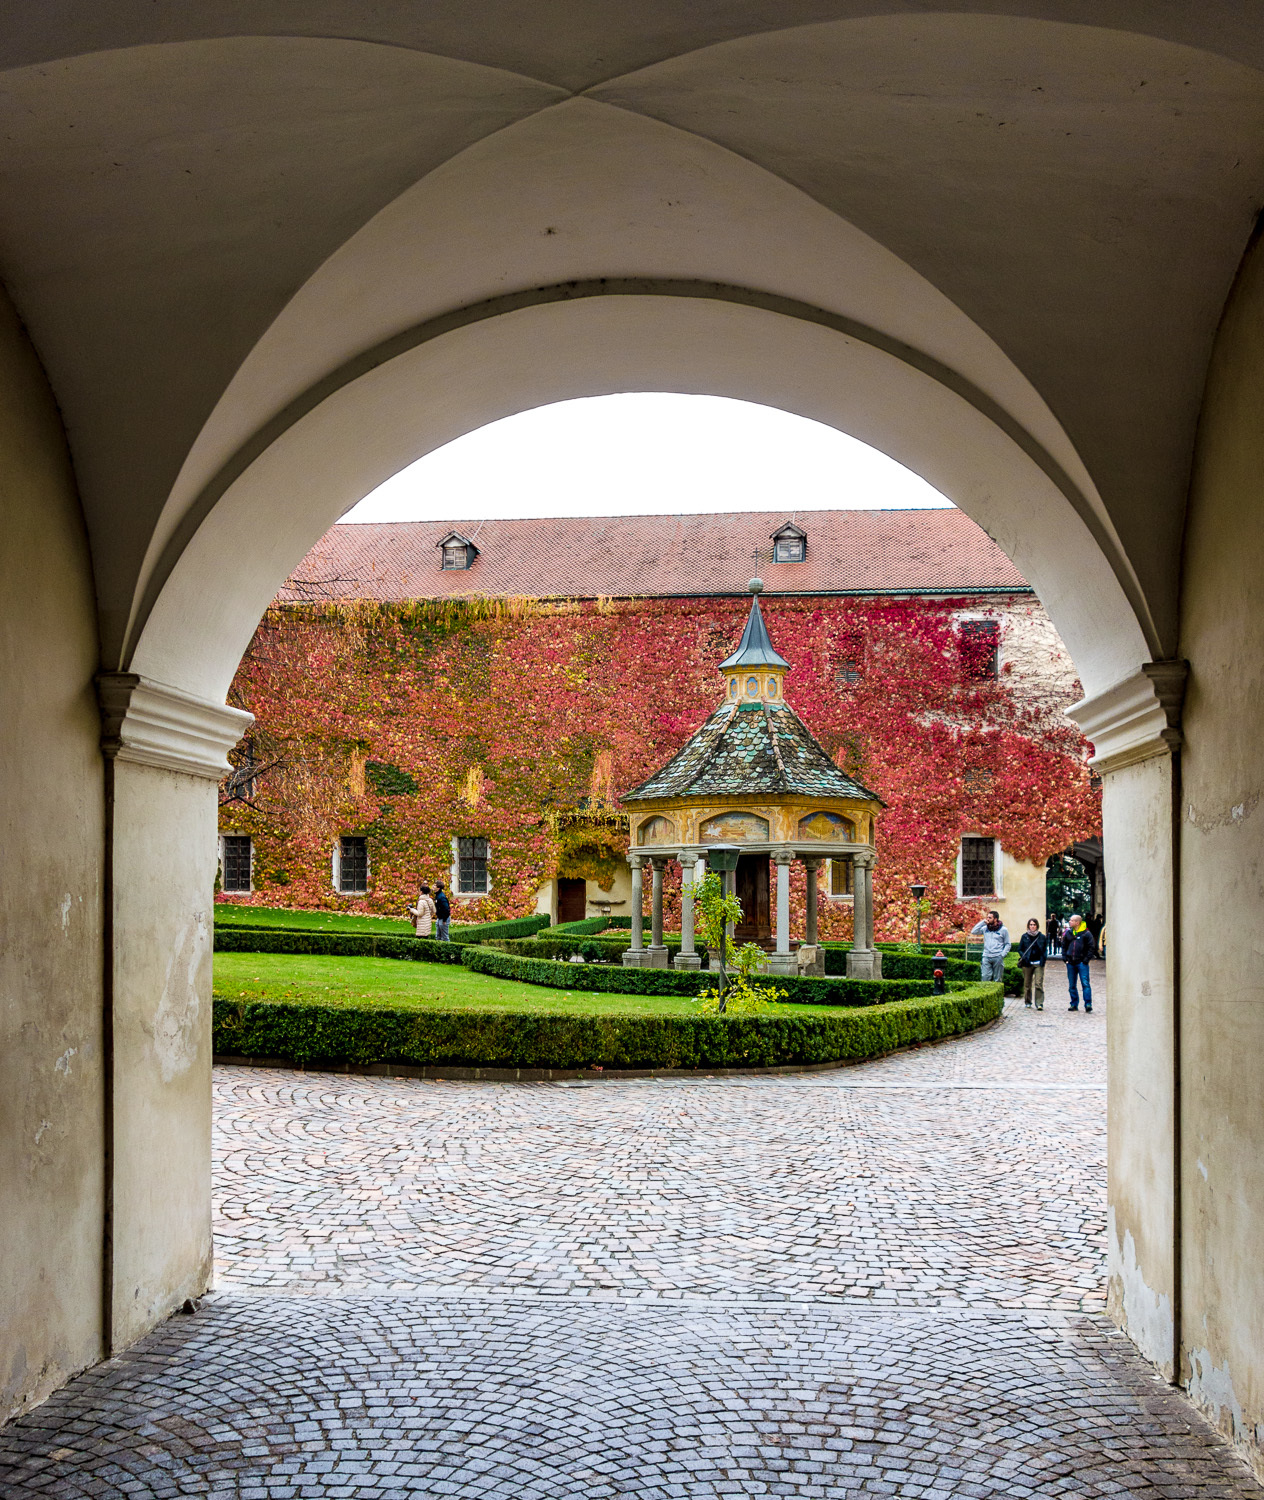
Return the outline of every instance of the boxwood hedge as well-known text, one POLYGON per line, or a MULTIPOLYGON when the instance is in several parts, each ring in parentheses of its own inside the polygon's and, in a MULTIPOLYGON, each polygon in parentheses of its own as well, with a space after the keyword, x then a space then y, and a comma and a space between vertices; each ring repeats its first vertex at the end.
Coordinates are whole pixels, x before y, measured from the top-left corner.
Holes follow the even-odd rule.
POLYGON ((215 928, 213 949, 224 952, 271 953, 349 957, 376 957, 427 962, 461 964, 466 947, 462 944, 401 936, 376 936, 369 934, 307 931, 294 929, 243 928, 215 928))
MULTIPOLYGON (((524 956, 489 947, 466 948, 463 962, 471 969, 503 978, 565 990, 610 993, 697 995, 713 985, 719 976, 708 971, 678 971, 671 969, 610 967, 605 965, 582 965, 524 956)), ((787 992, 789 1001, 819 1005, 866 1006, 931 994, 934 985, 931 980, 878 981, 840 978, 805 978, 776 976, 771 982, 787 992)))
POLYGON ((828 1015, 668 1016, 527 1014, 481 1010, 358 1009, 311 1002, 214 1000, 214 1049, 217 1056, 286 1060, 304 1064, 401 1065, 566 1070, 595 1066, 638 1070, 740 1068, 821 1064, 876 1056, 899 1047, 969 1031, 996 1018, 1003 1008, 999 984, 976 984, 945 996, 911 999, 828 1015))

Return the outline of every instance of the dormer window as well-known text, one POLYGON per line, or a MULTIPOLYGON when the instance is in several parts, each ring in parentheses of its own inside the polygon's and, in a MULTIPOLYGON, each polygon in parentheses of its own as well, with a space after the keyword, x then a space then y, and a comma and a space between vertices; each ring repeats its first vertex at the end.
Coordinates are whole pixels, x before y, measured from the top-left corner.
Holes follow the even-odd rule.
POLYGON ((471 567, 478 551, 472 540, 452 531, 438 543, 441 553, 441 569, 445 571, 452 570, 465 570, 471 567))
POLYGON ((806 532, 792 522, 788 522, 772 535, 774 563, 802 563, 806 556, 806 532))

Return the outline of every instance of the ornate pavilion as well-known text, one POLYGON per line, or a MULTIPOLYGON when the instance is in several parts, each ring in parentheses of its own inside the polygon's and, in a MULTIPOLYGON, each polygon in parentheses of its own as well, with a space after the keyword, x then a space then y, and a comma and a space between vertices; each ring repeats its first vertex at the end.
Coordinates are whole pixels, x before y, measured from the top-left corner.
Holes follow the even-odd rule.
POLYGON ((874 950, 872 892, 875 819, 883 802, 835 764, 784 699, 784 679, 791 666, 771 644, 760 606, 761 580, 753 579, 751 611, 738 649, 718 666, 726 678, 725 701, 667 764, 621 799, 630 814, 632 882, 632 944, 623 961, 630 966, 667 966, 667 950, 663 943, 663 874, 670 860, 680 863, 684 876, 681 951, 674 963, 681 968, 698 968, 690 883, 701 880, 712 845, 737 845, 742 853, 728 878, 742 906, 743 920, 734 933, 737 943, 752 941, 771 947, 767 967, 773 973, 824 972, 817 931, 818 875, 825 860, 843 860, 851 866, 855 935, 847 973, 856 977, 881 977, 881 955, 874 950), (807 928, 795 953, 790 932, 790 867, 797 859, 807 871, 807 928), (642 916, 643 870, 652 871, 651 943, 643 945, 642 916), (776 868, 775 945, 770 916, 770 864, 776 868))

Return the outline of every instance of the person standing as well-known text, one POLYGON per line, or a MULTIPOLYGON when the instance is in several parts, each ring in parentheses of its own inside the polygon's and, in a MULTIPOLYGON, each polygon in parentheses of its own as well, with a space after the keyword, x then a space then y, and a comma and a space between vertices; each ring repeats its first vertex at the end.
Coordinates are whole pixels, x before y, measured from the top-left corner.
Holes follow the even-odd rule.
POLYGON ((1043 1010, 1044 995, 1043 974, 1047 956, 1047 938, 1041 930, 1038 919, 1033 918, 1028 921, 1026 931, 1020 939, 1019 952, 1019 966, 1023 973, 1025 1006, 1030 1007, 1034 1004, 1035 1010, 1043 1010))
POLYGON ((1077 990, 1077 984, 1083 990, 1084 1013, 1092 1013, 1092 995, 1089 964, 1095 952, 1093 937, 1086 923, 1078 913, 1071 913, 1062 937, 1062 957, 1066 965, 1070 1003, 1068 1007, 1070 1011, 1078 1011, 1080 995, 1077 990))
POLYGON ((1051 958, 1057 956, 1059 952, 1059 937, 1061 928, 1057 914, 1051 914, 1048 919, 1046 930, 1047 942, 1047 950, 1046 957, 1051 958))
POLYGON ((413 919, 416 936, 420 938, 430 938, 436 911, 435 903, 431 896, 429 886, 422 884, 416 906, 408 908, 408 914, 413 919))
POLYGON ((975 925, 971 932, 972 936, 983 935, 983 951, 981 965, 981 976, 984 981, 1003 981, 1004 959, 1011 949, 1012 945, 1008 932, 1002 923, 999 912, 991 910, 985 920, 975 925))
POLYGON ((451 911, 450 902, 441 881, 436 881, 434 896, 434 903, 436 911, 436 940, 445 942, 450 941, 449 930, 451 911))

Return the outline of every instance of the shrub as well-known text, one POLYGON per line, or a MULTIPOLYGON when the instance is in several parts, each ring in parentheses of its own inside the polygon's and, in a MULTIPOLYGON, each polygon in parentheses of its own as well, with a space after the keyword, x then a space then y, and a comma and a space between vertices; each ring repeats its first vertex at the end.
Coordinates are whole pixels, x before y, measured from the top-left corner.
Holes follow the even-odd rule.
POLYGON ((627 1069, 760 1067, 825 1063, 873 1057, 902 1046, 973 1030, 1000 1015, 1002 1000, 996 984, 976 984, 953 994, 902 1001, 827 1016, 771 1014, 728 1016, 587 1016, 509 1013, 478 1009, 425 1011, 352 1008, 305 1002, 215 1000, 213 1010, 214 1051, 217 1055, 283 1059, 303 1063, 397 1064, 540 1069, 576 1069, 593 1065, 627 1069))
MULTIPOLYGON (((719 975, 706 971, 678 971, 671 969, 610 967, 603 965, 577 965, 524 955, 489 946, 465 948, 463 962, 473 970, 531 984, 576 991, 640 994, 698 995, 716 983, 719 975)), ((840 978, 807 978, 775 976, 775 983, 793 1003, 848 1006, 869 1005, 931 994, 932 980, 864 980, 840 978)))
POLYGON ((548 913, 507 920, 465 925, 454 924, 450 930, 453 942, 468 943, 479 943, 491 938, 501 939, 531 936, 552 924, 548 913))
POLYGON ((214 932, 214 950, 223 952, 272 953, 345 957, 376 957, 426 962, 460 964, 462 960, 463 945, 413 937, 259 928, 217 928, 214 932))

